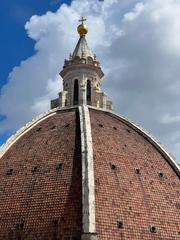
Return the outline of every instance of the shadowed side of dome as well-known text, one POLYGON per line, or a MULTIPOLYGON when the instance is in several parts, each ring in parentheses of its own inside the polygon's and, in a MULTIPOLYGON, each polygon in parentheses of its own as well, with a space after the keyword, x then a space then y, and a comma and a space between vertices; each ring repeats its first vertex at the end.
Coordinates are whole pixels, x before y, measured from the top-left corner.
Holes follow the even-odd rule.
POLYGON ((70 110, 59 111, 38 123, 31 128, 18 139, 12 145, 3 155, 0 162, 0 179, 1 183, 0 190, 0 239, 79 239, 81 238, 82 228, 82 189, 81 184, 82 180, 81 161, 81 152, 80 133, 79 116, 76 109, 68 109, 70 110))
POLYGON ((172 161, 164 156, 166 155, 162 148, 160 152, 156 146, 157 143, 152 144, 146 135, 131 123, 124 120, 112 113, 99 110, 99 111, 91 108, 90 113, 94 160, 95 189, 96 209, 96 228, 99 239, 131 239, 135 240, 146 239, 152 240, 153 239, 171 239, 178 240, 180 235, 180 190, 180 173, 172 161))

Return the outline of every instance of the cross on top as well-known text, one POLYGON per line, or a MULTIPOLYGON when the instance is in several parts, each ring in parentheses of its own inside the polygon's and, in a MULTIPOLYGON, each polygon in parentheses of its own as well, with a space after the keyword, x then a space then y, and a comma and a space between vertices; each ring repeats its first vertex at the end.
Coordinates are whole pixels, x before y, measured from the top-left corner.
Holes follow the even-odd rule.
POLYGON ((80 17, 82 18, 78 21, 81 22, 82 25, 84 22, 84 21, 88 20, 86 19, 82 17, 80 17))

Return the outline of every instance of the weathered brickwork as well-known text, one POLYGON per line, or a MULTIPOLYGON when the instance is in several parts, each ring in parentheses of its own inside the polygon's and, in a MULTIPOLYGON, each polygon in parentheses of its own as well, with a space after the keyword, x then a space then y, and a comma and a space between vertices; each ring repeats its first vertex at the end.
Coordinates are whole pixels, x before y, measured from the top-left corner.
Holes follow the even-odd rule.
MULTIPOLYGON (((2 157, 0 163, 0 240, 80 240, 82 232, 82 184, 81 147, 79 113, 74 109, 60 111, 39 123, 17 140, 2 157)), ((101 111, 90 109, 91 130, 93 143, 96 211, 96 227, 98 240, 180 240, 180 181, 174 170, 156 148, 137 132, 115 117, 101 111)))
POLYGON ((74 110, 68 111, 61 111, 43 121, 30 130, 17 141, 5 154, 0 161, 0 240, 16 240, 20 239, 33 240, 53 240, 59 239, 66 240, 76 240, 80 239, 82 228, 82 185, 80 134, 78 113, 74 110))
POLYGON ((178 177, 172 168, 158 151, 147 140, 134 130, 127 126, 118 119, 110 116, 106 113, 94 110, 90 110, 90 114, 92 130, 95 175, 96 209, 96 227, 99 240, 156 240, 180 240, 180 182, 178 177))

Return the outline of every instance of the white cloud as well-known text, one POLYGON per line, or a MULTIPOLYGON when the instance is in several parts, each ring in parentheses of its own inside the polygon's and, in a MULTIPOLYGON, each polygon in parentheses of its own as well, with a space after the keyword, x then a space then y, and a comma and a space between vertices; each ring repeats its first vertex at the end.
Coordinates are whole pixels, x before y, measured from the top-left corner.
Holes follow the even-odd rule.
POLYGON ((180 143, 179 142, 175 144, 172 148, 172 149, 174 156, 180 156, 180 143))
POLYGON ((142 13, 144 9, 144 5, 143 2, 139 2, 141 3, 137 3, 133 10, 134 11, 129 12, 125 14, 124 15, 124 21, 133 21, 142 13))
POLYGON ((180 123, 180 115, 172 116, 169 114, 165 115, 164 115, 162 119, 162 123, 166 124, 175 123, 180 123))
POLYGON ((0 113, 7 115, 7 119, 0 127, 0 132, 12 127, 19 127, 33 116, 47 109, 50 99, 56 97, 61 88, 60 79, 57 75, 63 64, 64 58, 68 56, 73 50, 77 41, 78 36, 75 32, 79 16, 83 15, 88 19, 89 33, 87 38, 90 45, 101 61, 103 67, 106 74, 105 81, 103 85, 105 90, 114 102, 115 110, 130 117, 148 129, 172 150, 180 160, 180 153, 178 150, 180 142, 180 133, 178 130, 180 126, 179 118, 180 114, 180 70, 179 66, 180 58, 180 4, 179 0, 108 0, 101 1, 93 0, 74 0, 70 6, 62 5, 56 13, 48 12, 41 16, 33 16, 25 27, 30 38, 35 39, 35 45, 36 53, 31 57, 21 63, 19 67, 14 68, 9 77, 9 82, 3 89, 0 99, 0 113))

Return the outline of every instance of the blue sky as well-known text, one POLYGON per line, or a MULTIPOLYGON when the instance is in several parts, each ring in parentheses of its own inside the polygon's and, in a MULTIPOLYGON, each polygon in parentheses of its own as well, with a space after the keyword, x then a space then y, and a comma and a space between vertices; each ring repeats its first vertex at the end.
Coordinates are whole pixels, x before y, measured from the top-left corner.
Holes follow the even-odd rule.
MULTIPOLYGON (((25 59, 34 54, 34 41, 30 38, 28 36, 24 28, 25 23, 29 20, 32 15, 41 15, 49 11, 55 12, 63 2, 69 4, 72 0, 37 0, 39 1, 33 0, 14 0, 12 1, 1 1, 0 14, 1 41, 0 48, 0 91, 1 93, 2 86, 7 83, 9 74, 15 66, 19 65, 20 62, 25 59)), ((8 138, 10 137, 14 130, 9 129, 2 134, 1 133, 0 140, 0 145, 8 138)), ((0 115, 0 122, 6 119, 6 116, 0 115)))
POLYGON ((7 82, 8 75, 12 68, 20 63, 20 61, 28 57, 33 54, 34 49, 34 42, 28 37, 24 28, 25 23, 28 21, 31 16, 36 14, 41 15, 48 11, 56 11, 62 3, 70 3, 70 0, 66 0, 62 1, 58 0, 37 0, 39 1, 31 0, 15 0, 11 1, 1 1, 0 14, 1 29, 0 60, 0 69, 1 67, 0 76, 0 90, 2 86, 7 82))

